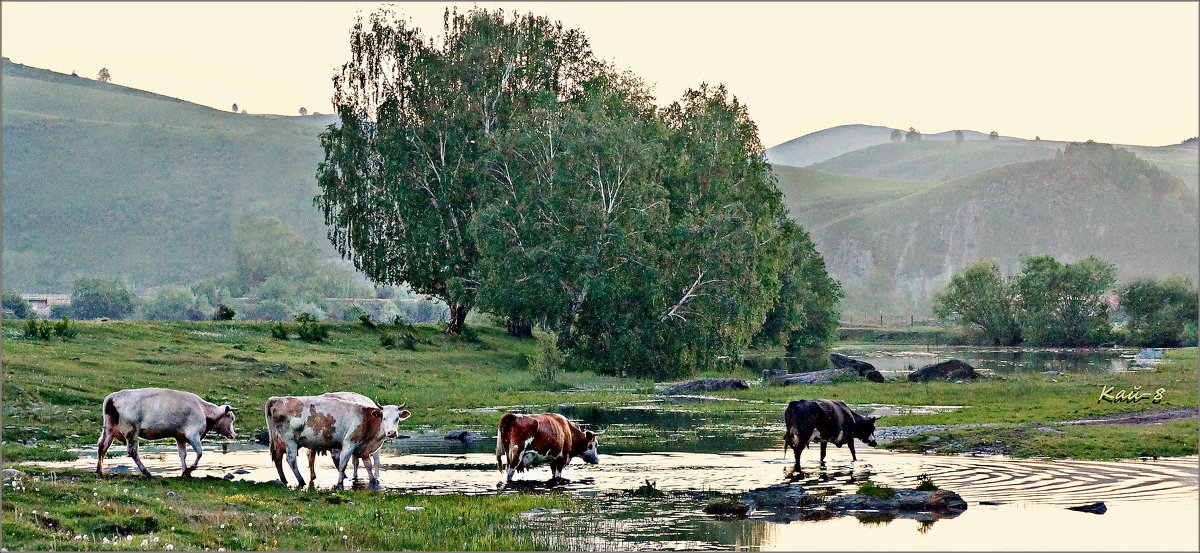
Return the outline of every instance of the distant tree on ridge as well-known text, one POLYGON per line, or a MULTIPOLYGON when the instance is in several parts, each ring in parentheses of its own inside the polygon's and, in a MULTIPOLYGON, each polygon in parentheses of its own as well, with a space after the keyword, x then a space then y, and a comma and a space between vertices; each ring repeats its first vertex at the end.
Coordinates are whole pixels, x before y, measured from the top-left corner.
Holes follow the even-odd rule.
POLYGON ((99 81, 107 83, 111 81, 111 76, 109 71, 106 67, 100 69, 97 78, 99 81))

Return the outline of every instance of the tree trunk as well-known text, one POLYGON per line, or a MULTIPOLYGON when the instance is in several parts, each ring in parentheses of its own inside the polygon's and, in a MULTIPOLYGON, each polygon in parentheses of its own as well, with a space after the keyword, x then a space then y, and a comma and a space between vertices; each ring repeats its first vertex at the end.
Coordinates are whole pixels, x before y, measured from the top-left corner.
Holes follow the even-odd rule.
POLYGON ((445 330, 447 334, 456 335, 461 334, 465 324, 465 318, 471 307, 469 304, 451 304, 449 307, 447 324, 445 330))
POLYGON ((532 337, 532 325, 527 321, 520 319, 509 318, 507 322, 507 334, 514 337, 524 338, 528 338, 532 337))

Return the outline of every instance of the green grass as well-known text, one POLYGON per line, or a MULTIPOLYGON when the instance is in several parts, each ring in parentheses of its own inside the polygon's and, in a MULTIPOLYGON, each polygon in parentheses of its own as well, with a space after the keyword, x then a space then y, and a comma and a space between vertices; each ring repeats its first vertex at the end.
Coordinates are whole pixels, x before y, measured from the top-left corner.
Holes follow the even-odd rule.
POLYGON ((329 322, 330 337, 317 343, 271 338, 270 323, 236 322, 79 322, 79 335, 69 343, 24 339, 23 328, 13 320, 4 320, 3 415, 6 442, 94 444, 99 435, 100 405, 105 395, 118 389, 157 386, 191 391, 216 404, 227 402, 240 409, 237 424, 240 438, 248 438, 264 426, 260 410, 268 397, 278 395, 309 395, 338 390, 362 392, 384 403, 406 402, 413 415, 401 426, 445 428, 457 427, 494 428, 499 414, 469 410, 496 406, 553 405, 565 398, 555 391, 569 388, 572 401, 623 401, 645 396, 631 391, 641 382, 574 372, 559 373, 556 383, 539 383, 526 366, 525 356, 534 353, 535 341, 509 338, 499 328, 479 328, 479 342, 466 342, 447 336, 431 325, 418 325, 416 351, 381 348, 377 330, 365 329, 361 324, 329 322))
POLYGON ((259 484, 210 478, 203 479, 122 477, 100 480, 87 472, 21 467, 28 474, 4 490, 3 515, 3 542, 9 550, 166 550, 169 543, 173 550, 403 550, 545 550, 549 546, 524 527, 519 513, 535 508, 579 511, 581 502, 563 494, 527 495, 422 495, 357 491, 314 491, 290 489, 277 484, 259 484))
POLYGON ((890 499, 895 496, 895 490, 890 487, 877 485, 869 479, 860 484, 856 493, 870 496, 882 499, 890 499))
POLYGON ((1177 420, 1158 424, 1125 426, 1117 425, 1059 425, 1039 428, 1034 425, 1008 426, 1000 428, 977 428, 932 432, 891 442, 882 446, 892 450, 915 452, 934 452, 940 454, 956 454, 979 451, 1002 454, 1022 458, 1037 457, 1106 460, 1141 457, 1169 457, 1197 454, 1197 435, 1200 429, 1196 420, 1177 420), (929 435, 939 436, 939 441, 929 441, 929 435))
POLYGON ((800 168, 773 164, 772 168, 790 215, 811 232, 830 222, 870 207, 897 199, 935 186, 936 182, 865 177, 832 173, 809 168, 800 168))

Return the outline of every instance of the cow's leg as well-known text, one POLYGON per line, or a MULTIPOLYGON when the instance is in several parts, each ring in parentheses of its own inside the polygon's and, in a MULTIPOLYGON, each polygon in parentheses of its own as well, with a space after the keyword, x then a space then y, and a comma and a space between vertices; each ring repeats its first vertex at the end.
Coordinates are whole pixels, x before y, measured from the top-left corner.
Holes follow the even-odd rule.
POLYGON ((825 459, 828 442, 822 439, 821 444, 820 462, 823 466, 825 459))
POLYGON ((380 475, 380 465, 381 467, 380 459, 381 455, 380 451, 382 448, 375 450, 373 457, 375 478, 378 482, 380 475))
MULTIPOLYGON (((371 456, 365 456, 361 459, 369 478, 369 489, 375 490, 379 490, 379 482, 375 472, 371 456)), ((355 457, 357 465, 357 457, 355 457)))
POLYGON ((353 455, 354 449, 353 447, 345 447, 335 459, 335 461, 339 474, 338 480, 335 486, 335 488, 340 490, 343 489, 343 483, 345 475, 345 469, 350 460, 353 455))
POLYGON ((176 438, 177 445, 180 457, 182 476, 186 477, 191 475, 186 462, 187 448, 187 441, 181 438, 176 438))
POLYGON ((185 469, 185 473, 189 475, 196 469, 203 454, 201 439, 200 434, 187 437, 188 442, 196 454, 196 459, 191 465, 191 466, 185 469))
POLYGON ((352 479, 356 481, 358 478, 358 470, 360 462, 360 458, 357 456, 352 456, 353 471, 353 475, 352 479))
POLYGON ((139 470, 143 476, 150 476, 150 472, 146 468, 140 458, 138 448, 139 444, 138 429, 134 428, 127 432, 123 432, 127 439, 127 453, 134 461, 139 470))
POLYGON ((109 430, 106 424, 98 441, 98 452, 96 470, 97 476, 102 478, 104 476, 102 466, 104 459, 114 437, 113 433, 109 431, 109 430))
POLYGON ((852 456, 852 462, 857 460, 855 451, 854 440, 852 437, 848 444, 849 446, 849 451, 851 452, 852 456))
POLYGON ((298 450, 299 446, 294 442, 291 442, 286 445, 286 453, 288 462, 293 471, 293 472, 297 479, 298 485, 302 487, 305 483, 302 474, 297 465, 298 450))
POLYGON ((315 481, 315 462, 317 454, 315 450, 310 448, 308 451, 308 463, 310 474, 310 482, 315 481))
POLYGON ((520 449, 519 445, 514 443, 510 445, 507 455, 507 481, 511 484, 515 473, 522 461, 520 455, 520 449))
POLYGON ((281 440, 276 437, 271 437, 270 452, 272 460, 277 469, 280 478, 280 482, 286 486, 287 482, 285 474, 282 466, 282 462, 284 454, 284 448, 279 447, 281 440))
POLYGON ((796 429, 794 433, 789 437, 794 440, 791 444, 795 457, 794 470, 800 471, 800 462, 801 454, 811 438, 812 430, 796 429))

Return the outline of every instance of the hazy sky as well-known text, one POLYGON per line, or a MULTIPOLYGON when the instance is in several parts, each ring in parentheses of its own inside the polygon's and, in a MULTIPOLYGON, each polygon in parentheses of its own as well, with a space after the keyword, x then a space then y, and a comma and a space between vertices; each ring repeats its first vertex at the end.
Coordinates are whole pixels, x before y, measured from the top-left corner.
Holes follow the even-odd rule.
MULTIPOLYGON (((667 103, 702 81, 725 83, 749 108, 766 146, 836 125, 859 123, 935 132, 964 129, 1021 137, 1150 145, 1174 144, 1200 133, 1200 11, 1196 2, 1152 3, 561 3, 477 3, 482 7, 543 14, 584 31, 598 56, 634 72, 653 85, 660 103, 667 103)), ((370 13, 380 5, 370 3, 2 3, 0 52, 19 63, 92 78, 106 66, 117 84, 148 90, 220 109, 236 104, 252 113, 331 112, 332 74, 349 57, 348 33, 357 12, 370 13)), ((393 4, 427 33, 441 33, 444 1, 393 4)))

